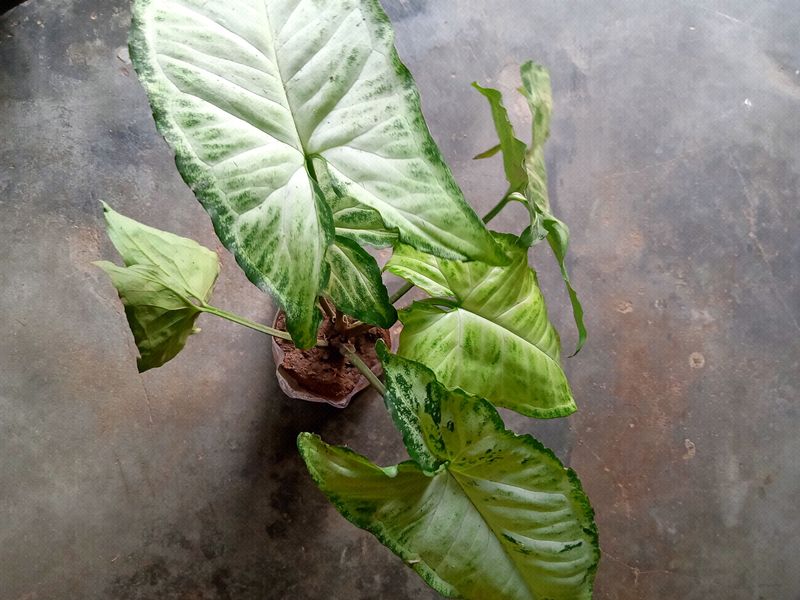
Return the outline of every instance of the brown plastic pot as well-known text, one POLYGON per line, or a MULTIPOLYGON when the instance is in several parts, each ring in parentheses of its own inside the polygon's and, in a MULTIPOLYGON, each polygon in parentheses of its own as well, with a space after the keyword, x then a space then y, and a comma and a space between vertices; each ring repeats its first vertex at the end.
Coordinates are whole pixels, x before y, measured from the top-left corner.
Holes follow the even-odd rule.
MULTIPOLYGON (((334 399, 307 389, 289 372, 281 366, 284 360, 285 352, 277 342, 276 338, 272 338, 272 345, 273 358, 276 368, 276 376, 279 385, 284 394, 291 398, 310 402, 325 403, 338 408, 344 408, 348 406, 352 398, 369 386, 369 382, 365 376, 360 376, 355 387, 348 395, 340 399, 334 399)), ((402 325, 398 322, 389 329, 391 344, 391 351, 396 352, 398 345, 399 335, 402 325)), ((376 364, 371 369, 379 378, 382 374, 382 368, 380 364, 376 364)), ((276 327, 281 311, 275 315, 272 325, 276 327)))

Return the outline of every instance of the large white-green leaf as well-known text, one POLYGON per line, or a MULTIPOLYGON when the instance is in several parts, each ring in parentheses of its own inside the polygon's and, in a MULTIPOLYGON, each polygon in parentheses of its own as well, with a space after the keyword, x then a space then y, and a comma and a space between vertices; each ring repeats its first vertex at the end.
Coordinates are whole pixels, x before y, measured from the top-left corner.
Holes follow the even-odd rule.
POLYGON ((548 319, 545 303, 534 271, 527 264, 527 248, 519 244, 515 236, 508 234, 494 234, 503 249, 512 260, 509 266, 494 267, 478 262, 459 262, 435 258, 406 246, 398 246, 386 269, 413 282, 431 293, 452 297, 444 300, 434 299, 416 302, 399 313, 404 326, 400 338, 399 354, 431 367, 442 383, 452 388, 459 388, 526 415, 542 418, 560 417, 573 413, 576 407, 565 375, 560 365, 560 345, 557 332, 548 319))
POLYGON ((140 372, 162 365, 176 355, 184 346, 189 335, 194 332, 194 324, 211 293, 219 272, 219 262, 216 254, 191 240, 144 225, 113 211, 107 204, 103 203, 109 237, 123 259, 125 268, 106 261, 94 263, 109 275, 124 305, 127 318, 140 354, 137 363, 140 372))
POLYGON ((579 351, 585 342, 587 333, 583 318, 583 310, 569 277, 565 262, 569 241, 569 231, 567 226, 553 215, 549 202, 547 174, 544 153, 544 144, 549 137, 552 106, 552 95, 549 74, 545 68, 530 61, 521 66, 522 86, 520 91, 526 99, 532 116, 531 144, 527 145, 516 137, 500 92, 494 89, 473 85, 489 102, 493 120, 500 142, 498 146, 475 157, 482 158, 493 155, 497 151, 502 151, 504 168, 509 185, 506 195, 506 201, 520 201, 527 207, 530 217, 530 224, 524 231, 520 238, 523 243, 533 245, 546 238, 556 258, 569 296, 578 333, 578 340, 575 353, 579 351))
POLYGON ((131 45, 132 61, 148 94, 159 129, 175 150, 178 168, 212 217, 217 233, 253 282, 272 291, 287 313, 287 325, 297 346, 313 345, 320 315, 315 302, 327 279, 324 257, 334 231, 331 213, 316 184, 312 158, 324 161, 332 179, 353 199, 378 211, 387 228, 396 230, 402 241, 441 256, 501 263, 505 260, 456 186, 425 126, 413 80, 394 52, 392 26, 376 0, 134 0, 131 45))
POLYGON ((330 276, 324 292, 341 311, 363 322, 388 328, 398 319, 396 311, 390 302, 386 288, 382 282, 381 271, 374 258, 355 242, 347 238, 337 236, 335 243, 329 247, 326 259, 330 268, 330 276))
POLYGON ((386 400, 415 460, 383 469, 348 449, 329 446, 312 434, 301 434, 297 444, 315 481, 348 520, 372 533, 443 595, 478 600, 589 600, 599 553, 593 512, 575 474, 560 463, 554 454, 530 436, 518 436, 505 429, 496 411, 486 402, 460 392, 446 391, 429 370, 416 363, 389 355, 382 349, 387 388, 386 400))

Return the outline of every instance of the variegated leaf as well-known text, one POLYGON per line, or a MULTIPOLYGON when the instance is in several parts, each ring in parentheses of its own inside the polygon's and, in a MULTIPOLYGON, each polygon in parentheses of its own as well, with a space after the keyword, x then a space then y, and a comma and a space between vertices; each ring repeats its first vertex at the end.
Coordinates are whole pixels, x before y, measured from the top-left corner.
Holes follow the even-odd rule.
POLYGON ((327 281, 325 254, 334 234, 331 212, 316 183, 312 158, 324 161, 333 180, 353 199, 378 211, 384 224, 408 244, 442 256, 502 263, 504 258, 456 186, 428 132, 411 77, 396 55, 390 23, 376 0, 238 0, 234 2, 199 0, 135 0, 130 48, 133 63, 148 94, 159 129, 175 151, 178 168, 212 217, 217 233, 255 284, 273 292, 286 312, 288 328, 297 346, 313 346, 320 317, 316 297, 327 281))
POLYGON ((399 354, 420 362, 433 369, 440 381, 451 388, 459 388, 487 399, 496 405, 512 409, 523 414, 540 418, 560 417, 573 413, 576 407, 565 375, 560 365, 560 346, 558 334, 548 319, 545 303, 535 273, 528 265, 526 248, 521 246, 514 235, 495 233, 496 238, 513 263, 504 267, 494 267, 476 262, 459 262, 433 258, 408 247, 400 247, 387 265, 387 270, 404 277, 411 270, 409 280, 428 290, 446 291, 453 301, 433 299, 415 303, 399 313, 404 326, 400 338, 399 354))
POLYGON ((385 270, 405 279, 425 291, 431 296, 448 297, 455 295, 450 289, 440 268, 438 258, 429 254, 418 251, 411 247, 403 244, 397 244, 394 249, 392 256, 385 266, 385 270))
POLYGON ((566 289, 572 306, 574 318, 578 332, 578 339, 575 354, 579 352, 587 338, 583 309, 576 292, 570 280, 565 261, 569 243, 569 230, 567 225, 553 215, 550 206, 547 184, 546 167, 543 150, 544 144, 549 136, 552 107, 552 94, 549 74, 545 68, 530 61, 521 65, 522 93, 526 97, 532 116, 532 140, 525 157, 525 166, 528 176, 528 183, 526 191, 527 205, 532 218, 531 228, 537 227, 544 230, 548 242, 557 260, 566 289))
POLYGON ((355 242, 345 237, 337 237, 335 243, 329 247, 326 259, 330 268, 330 276, 324 292, 342 312, 366 323, 388 328, 397 321, 397 314, 389 299, 387 291, 382 281, 380 268, 374 258, 355 242))
POLYGON ((377 248, 386 248, 394 245, 398 239, 397 233, 386 229, 378 212, 373 209, 361 204, 350 198, 336 198, 332 204, 334 224, 337 237, 345 237, 363 245, 370 245, 377 248))
POLYGON ((363 204, 348 195, 345 189, 334 181, 329 174, 327 165, 324 160, 314 159, 312 163, 314 167, 316 178, 325 198, 331 207, 336 236, 350 239, 361 245, 370 245, 377 248, 384 248, 392 246, 398 242, 398 236, 396 232, 386 228, 378 211, 363 204))
POLYGON ((389 354, 381 348, 387 387, 386 400, 408 444, 410 455, 435 469, 426 469, 416 461, 382 469, 349 449, 329 446, 312 434, 301 434, 297 444, 314 479, 342 514, 354 524, 371 532, 443 595, 471 600, 589 600, 599 553, 592 510, 575 474, 564 467, 551 452, 530 436, 518 436, 505 429, 498 413, 486 402, 458 391, 447 391, 424 366, 389 354))

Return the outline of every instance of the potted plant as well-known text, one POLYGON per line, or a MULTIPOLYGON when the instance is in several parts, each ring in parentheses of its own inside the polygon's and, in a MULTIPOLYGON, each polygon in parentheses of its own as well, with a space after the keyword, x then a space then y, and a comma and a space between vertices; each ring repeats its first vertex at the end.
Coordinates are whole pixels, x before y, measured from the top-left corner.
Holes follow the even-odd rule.
POLYGON ((488 100, 500 144, 475 158, 502 153, 508 192, 482 220, 466 202, 427 129, 412 78, 396 54, 390 22, 376 0, 204 0, 135 0, 130 46, 132 60, 150 100, 156 124, 175 153, 177 167, 211 217, 216 233, 252 282, 277 300, 282 313, 272 325, 256 323, 209 303, 220 265, 216 254, 194 242, 133 221, 104 206, 108 232, 125 265, 100 262, 119 293, 140 354, 140 371, 160 366, 180 353, 201 314, 212 314, 271 335, 276 340, 276 360, 286 392, 344 406, 358 387, 369 382, 382 396, 408 450, 409 461, 383 468, 346 448, 330 446, 311 433, 300 434, 297 445, 313 479, 346 519, 369 531, 444 596, 474 599, 590 599, 599 550, 592 510, 575 474, 534 438, 507 431, 495 407, 501 406, 538 419, 566 416, 577 408, 562 368, 559 337, 548 316, 527 249, 546 239, 558 261, 579 331, 578 351, 585 339, 582 310, 564 265, 569 238, 567 227, 553 215, 548 200, 543 145, 548 136, 552 100, 548 72, 530 61, 521 66, 521 88, 532 113, 532 138, 527 144, 516 137, 498 91, 474 85, 488 100), (521 235, 490 231, 484 226, 510 202, 522 202, 531 218, 521 235), (408 281, 390 297, 378 263, 365 247, 393 249, 384 269, 408 281), (414 285, 429 295, 398 312, 393 305, 414 285), (390 328, 396 330, 403 325, 393 352, 390 328))

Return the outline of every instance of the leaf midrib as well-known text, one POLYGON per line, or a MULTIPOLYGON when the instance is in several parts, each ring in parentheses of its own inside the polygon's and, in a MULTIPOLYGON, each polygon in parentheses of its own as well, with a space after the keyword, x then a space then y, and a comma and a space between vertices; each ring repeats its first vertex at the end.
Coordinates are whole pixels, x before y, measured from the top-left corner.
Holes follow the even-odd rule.
MULTIPOLYGON (((266 0, 263 0, 262 5, 265 19, 270 31, 272 38, 269 48, 271 51, 278 77, 281 84, 279 87, 283 97, 287 111, 289 112, 294 129, 299 151, 303 154, 305 162, 309 161, 309 156, 303 143, 297 124, 297 120, 291 104, 289 100, 286 88, 286 83, 278 54, 277 43, 277 33, 272 25, 267 6, 266 0)), ((306 164, 306 172, 311 179, 311 177, 306 164)))
MULTIPOLYGON (((493 320, 460 305, 459 305, 452 309, 456 311, 461 310, 474 316, 509 334, 531 346, 544 356, 549 361, 555 363, 556 366, 561 369, 560 365, 544 350, 540 346, 509 329, 503 325, 494 321, 493 320)), ((450 313, 442 311, 442 315, 446 316, 450 313)))
POLYGON ((525 591, 528 592, 529 597, 533 600, 533 596, 530 593, 527 582, 522 574, 522 567, 508 550, 501 537, 480 509, 468 492, 464 484, 457 477, 458 471, 452 467, 452 463, 448 463, 446 469, 447 473, 456 483, 463 494, 491 532, 497 541, 503 553, 513 567, 517 575, 525 587, 525 591))
MULTIPOLYGON (((288 96, 286 87, 287 83, 283 72, 277 46, 278 33, 273 26, 267 7, 266 0, 261 5, 263 9, 263 15, 271 36, 264 48, 259 48, 240 34, 202 12, 180 3, 181 8, 208 21, 221 28, 242 41, 264 56, 274 64, 280 84, 278 88, 283 102, 273 100, 265 95, 259 94, 264 99, 281 105, 289 114, 294 134, 295 149, 299 151, 304 157, 306 172, 309 179, 314 179, 308 169, 307 162, 311 156, 304 144, 297 125, 297 117, 288 96), (270 54, 266 54, 264 50, 268 50, 270 54)), ((269 136, 275 138, 274 134, 248 121, 244 121, 249 125, 269 136)), ((183 60, 165 53, 156 52, 156 55, 163 54, 174 60, 181 61, 183 60)), ((214 73, 214 75, 228 81, 224 76, 214 73)), ((205 70, 201 67, 192 63, 192 67, 205 70)), ((242 119, 236 115, 231 115, 236 118, 242 119)), ((241 66, 249 66, 236 62, 241 66)), ((229 82, 238 87, 234 82, 229 82)), ((169 78, 165 72, 165 77, 169 78)))

